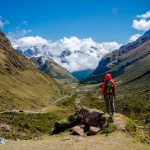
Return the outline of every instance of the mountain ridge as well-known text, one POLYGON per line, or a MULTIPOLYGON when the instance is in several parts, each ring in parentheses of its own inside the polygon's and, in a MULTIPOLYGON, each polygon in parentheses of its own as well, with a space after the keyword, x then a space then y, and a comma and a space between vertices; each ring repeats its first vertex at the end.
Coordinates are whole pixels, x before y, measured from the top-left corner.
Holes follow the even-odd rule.
MULTIPOLYGON (((105 55, 99 62, 98 66, 97 67, 90 76, 86 78, 83 82, 89 82, 96 83, 101 82, 106 72, 112 73, 113 77, 117 77, 122 75, 127 71, 129 67, 135 64, 137 64, 137 62, 141 62, 142 59, 143 61, 142 65, 146 66, 145 67, 145 71, 144 70, 142 67, 143 66, 138 66, 139 71, 138 69, 139 76, 143 73, 146 71, 150 70, 150 65, 149 67, 148 62, 150 51, 150 30, 149 30, 142 36, 135 41, 126 45, 122 46, 120 49, 114 51, 110 53, 105 55), (145 59, 145 63, 144 61, 145 59)), ((137 76, 137 74, 134 75, 137 76)))
POLYGON ((24 56, 21 55, 12 47, 10 42, 8 38, 3 34, 5 33, 0 32, 0 102, 1 100, 0 110, 21 109, 35 109, 47 106, 52 101, 53 101, 54 97, 58 97, 58 96, 63 90, 63 89, 58 83, 48 76, 40 71, 36 68, 33 62, 24 56))
POLYGON ((67 83, 67 82, 69 83, 74 82, 78 82, 77 79, 76 79, 64 68, 57 64, 54 60, 50 58, 46 58, 46 60, 44 57, 40 56, 41 57, 31 57, 30 60, 32 60, 42 72, 46 73, 46 74, 55 79, 62 80, 67 83))

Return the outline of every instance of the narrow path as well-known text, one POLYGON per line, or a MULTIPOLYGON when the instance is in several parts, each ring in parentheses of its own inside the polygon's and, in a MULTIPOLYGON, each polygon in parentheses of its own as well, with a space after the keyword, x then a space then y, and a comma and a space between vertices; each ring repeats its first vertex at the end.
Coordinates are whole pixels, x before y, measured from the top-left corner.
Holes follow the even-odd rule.
POLYGON ((47 112, 47 110, 55 106, 55 104, 59 101, 63 99, 72 97, 72 95, 70 96, 66 95, 66 96, 59 98, 53 103, 44 108, 43 108, 40 110, 26 110, 18 109, 3 111, 1 111, 0 114, 4 113, 15 112, 20 113, 18 112, 29 113, 43 113, 47 112))
POLYGON ((41 111, 41 113, 47 112, 46 111, 57 104, 57 102, 63 99, 67 98, 71 98, 72 96, 73 95, 69 96, 67 95, 58 99, 53 103, 49 105, 45 108, 44 107, 41 111))

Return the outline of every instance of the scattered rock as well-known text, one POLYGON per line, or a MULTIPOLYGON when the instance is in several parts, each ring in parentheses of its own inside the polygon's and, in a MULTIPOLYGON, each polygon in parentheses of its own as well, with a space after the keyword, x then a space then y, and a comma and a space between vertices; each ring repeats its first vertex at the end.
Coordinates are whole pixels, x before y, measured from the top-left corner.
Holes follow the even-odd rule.
POLYGON ((139 126, 139 129, 144 129, 144 127, 143 126, 139 126))
POLYGON ((96 127, 90 126, 90 129, 88 133, 86 134, 89 135, 93 135, 97 134, 100 130, 101 129, 96 127))
POLYGON ((43 139, 41 137, 41 136, 37 136, 32 139, 35 141, 43 139))
POLYGON ((74 127, 69 130, 71 131, 73 135, 77 135, 84 136, 85 135, 84 132, 84 125, 78 125, 74 127))
POLYGON ((19 110, 19 112, 25 112, 23 110, 19 110))
POLYGON ((79 142, 84 140, 86 138, 82 137, 67 137, 61 140, 64 141, 75 142, 79 142))
POLYGON ((62 139, 62 141, 73 141, 73 139, 71 138, 66 138, 62 139))
POLYGON ((0 137, 0 144, 5 144, 9 141, 5 139, 6 138, 0 137))
POLYGON ((12 131, 11 126, 10 126, 6 124, 0 124, 0 130, 4 132, 11 132, 12 131))

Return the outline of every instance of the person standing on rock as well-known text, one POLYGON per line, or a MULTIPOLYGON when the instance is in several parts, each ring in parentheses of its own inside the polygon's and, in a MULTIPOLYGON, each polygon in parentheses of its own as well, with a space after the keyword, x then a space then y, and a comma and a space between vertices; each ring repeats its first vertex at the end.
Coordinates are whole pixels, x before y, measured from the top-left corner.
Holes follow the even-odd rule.
POLYGON ((106 107, 106 112, 109 113, 110 113, 110 109, 111 109, 111 113, 114 114, 115 112, 115 106, 114 102, 116 91, 116 85, 113 79, 112 78, 111 74, 107 73, 109 74, 106 74, 104 80, 102 84, 101 90, 102 94, 102 96, 104 99, 106 107))

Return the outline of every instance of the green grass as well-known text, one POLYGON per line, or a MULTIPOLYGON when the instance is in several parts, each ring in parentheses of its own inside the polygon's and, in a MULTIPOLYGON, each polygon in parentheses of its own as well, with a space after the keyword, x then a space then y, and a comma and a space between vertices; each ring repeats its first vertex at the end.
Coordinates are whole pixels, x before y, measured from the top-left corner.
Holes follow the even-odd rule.
POLYGON ((104 110, 104 106, 103 101, 99 98, 98 98, 91 93, 86 93, 82 99, 81 100, 80 104, 81 106, 85 106, 89 108, 93 108, 97 109, 105 111, 104 110))
POLYGON ((54 99, 54 98, 58 98, 61 94, 62 97, 64 90, 61 85, 60 85, 52 79, 48 77, 48 76, 37 71, 31 70, 25 70, 27 71, 18 72, 18 74, 8 75, 10 74, 0 74, 0 100, 1 104, 0 107, 0 111, 15 109, 40 109, 40 108, 48 106, 54 99))
POLYGON ((73 95, 73 96, 62 99, 56 103, 56 106, 66 108, 70 107, 68 108, 74 109, 75 107, 76 94, 73 95))
POLYGON ((108 135, 107 134, 114 132, 117 128, 117 126, 116 125, 112 123, 107 123, 109 124, 105 124, 101 130, 101 132, 100 133, 108 135))
POLYGON ((147 134, 145 134, 144 130, 139 128, 139 127, 135 122, 134 120, 127 118, 126 119, 126 126, 125 127, 129 134, 138 140, 140 140, 140 141, 145 143, 149 143, 150 139, 150 136, 147 134))
POLYGON ((6 137, 6 138, 10 138, 17 139, 15 138, 24 139, 30 139, 34 137, 43 135, 44 134, 49 134, 53 129, 55 122, 63 119, 66 118, 72 113, 71 110, 63 109, 59 109, 59 108, 47 113, 39 113, 35 114, 31 113, 27 114, 23 113, 19 113, 13 112, 0 114, 0 122, 3 124, 7 124, 11 126, 12 128, 12 132, 6 132, 0 131, 0 135, 6 137))

